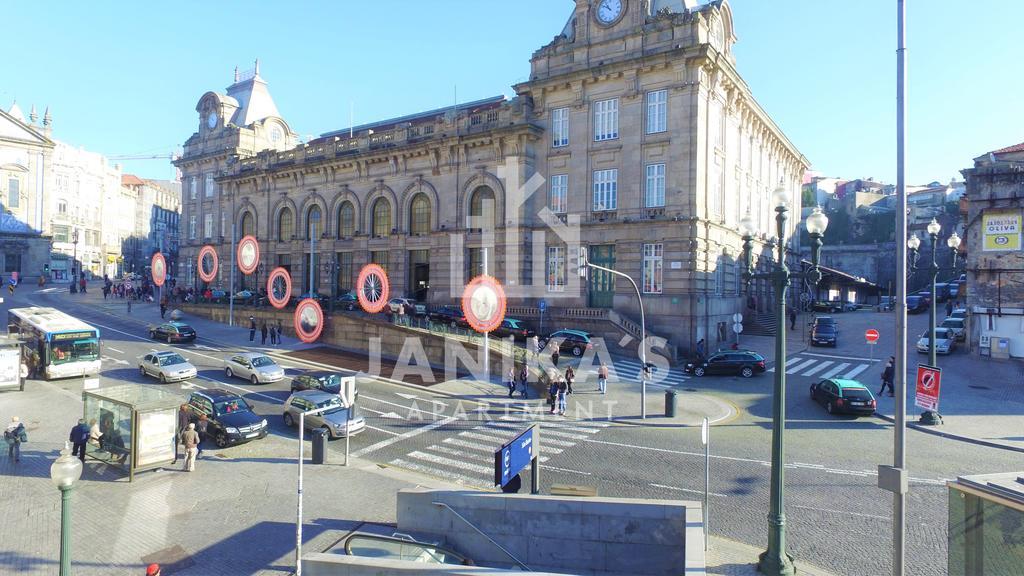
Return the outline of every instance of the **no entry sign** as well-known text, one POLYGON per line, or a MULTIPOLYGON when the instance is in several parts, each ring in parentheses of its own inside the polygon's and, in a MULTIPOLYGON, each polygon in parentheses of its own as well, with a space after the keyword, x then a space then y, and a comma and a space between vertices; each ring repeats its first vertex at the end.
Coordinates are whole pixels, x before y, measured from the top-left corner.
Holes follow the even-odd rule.
POLYGON ((877 342, 879 338, 879 332, 874 329, 868 329, 865 333, 865 337, 867 342, 873 344, 877 342))
POLYGON ((941 373, 941 369, 937 367, 922 364, 918 366, 916 386, 915 405, 925 410, 937 411, 939 404, 941 373))

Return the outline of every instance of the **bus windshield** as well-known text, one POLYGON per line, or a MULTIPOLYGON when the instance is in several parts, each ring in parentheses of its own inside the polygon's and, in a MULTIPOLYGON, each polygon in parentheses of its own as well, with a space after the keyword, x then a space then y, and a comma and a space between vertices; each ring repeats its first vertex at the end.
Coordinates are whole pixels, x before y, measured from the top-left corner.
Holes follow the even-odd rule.
POLYGON ((53 364, 60 364, 68 362, 90 360, 96 360, 99 356, 99 342, 97 338, 77 340, 69 342, 51 343, 50 348, 50 362, 53 364))

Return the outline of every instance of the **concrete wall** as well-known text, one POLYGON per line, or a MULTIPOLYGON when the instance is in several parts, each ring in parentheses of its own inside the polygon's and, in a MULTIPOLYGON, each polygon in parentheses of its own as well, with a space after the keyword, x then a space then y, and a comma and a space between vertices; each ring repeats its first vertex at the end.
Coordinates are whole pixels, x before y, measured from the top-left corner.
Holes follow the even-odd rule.
POLYGON ((480 564, 509 567, 513 561, 449 510, 432 504, 436 501, 446 503, 532 569, 577 574, 610 574, 653 575, 704 574, 702 507, 697 502, 518 495, 463 491, 437 491, 410 489, 398 493, 397 527, 399 531, 425 532, 444 537, 447 545, 480 564))
MULTIPOLYGON (((389 576, 407 574, 414 574, 418 576, 474 576, 500 574, 522 574, 522 571, 512 571, 498 568, 468 567, 449 565, 424 564, 415 562, 351 556, 323 553, 315 553, 303 556, 303 575, 308 576, 389 576)), ((536 576, 554 576, 552 573, 532 572, 536 576)))

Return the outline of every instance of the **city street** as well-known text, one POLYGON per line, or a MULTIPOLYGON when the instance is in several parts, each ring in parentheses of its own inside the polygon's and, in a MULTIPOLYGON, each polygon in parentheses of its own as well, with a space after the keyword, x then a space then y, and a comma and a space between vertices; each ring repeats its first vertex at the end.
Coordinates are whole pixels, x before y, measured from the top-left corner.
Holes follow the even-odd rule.
MULTIPOLYGON (((364 377, 358 382, 360 406, 368 428, 351 440, 352 457, 421 475, 425 482, 438 481, 491 490, 494 449, 533 421, 542 423, 542 491, 554 484, 595 486, 602 496, 688 499, 703 497, 703 450, 698 427, 644 427, 595 418, 576 419, 548 415, 541 400, 505 401, 502 387, 493 384, 494 398, 459 398, 364 377)), ((876 466, 892 459, 892 427, 878 417, 830 416, 808 397, 809 384, 829 374, 859 378, 874 389, 882 366, 878 358, 892 342, 891 315, 866 312, 840 314, 840 345, 835 349, 792 349, 787 363, 787 510, 791 553, 797 558, 841 574, 878 574, 888 571, 892 498, 876 487, 876 466), (864 354, 863 329, 870 324, 883 334, 873 362, 864 354)), ((132 317, 122 314, 123 301, 45 291, 27 296, 35 304, 58 306, 100 328, 103 336, 102 386, 130 382, 143 386, 162 386, 138 375, 137 358, 148 351, 174 348, 198 368, 200 376, 189 382, 163 386, 184 394, 195 388, 223 388, 242 394, 271 424, 270 438, 213 452, 234 466, 248 466, 247 462, 275 462, 292 472, 295 431, 281 423, 281 405, 289 392, 290 377, 308 365, 301 361, 282 361, 289 376, 283 382, 256 386, 224 376, 223 359, 230 352, 248 348, 248 330, 194 320, 200 337, 196 344, 170 346, 147 339, 144 318, 154 314, 153 305, 136 305, 132 317)), ((749 379, 729 377, 677 377, 667 384, 685 395, 693 390, 738 406, 739 414, 714 426, 711 433, 710 525, 713 534, 757 546, 765 545, 769 460, 771 372, 749 379)), ((1020 460, 1017 453, 909 431, 908 448, 911 489, 909 496, 908 547, 912 575, 945 573, 946 481, 959 475, 1012 470, 1020 460)), ((69 427, 77 415, 69 412, 49 419, 45 426, 69 427)), ((580 404, 596 393, 590 385, 579 384, 571 402, 580 404)), ((73 395, 82 390, 79 378, 54 382, 73 395)), ((344 441, 331 441, 331 462, 343 460, 344 441)), ((940 360, 940 364, 971 364, 961 352, 940 360)), ((744 345, 764 345, 754 337, 744 339, 744 345)), ((882 408, 892 401, 887 396, 878 399, 882 408)), ((2 473, 18 474, 8 463, 2 473)))

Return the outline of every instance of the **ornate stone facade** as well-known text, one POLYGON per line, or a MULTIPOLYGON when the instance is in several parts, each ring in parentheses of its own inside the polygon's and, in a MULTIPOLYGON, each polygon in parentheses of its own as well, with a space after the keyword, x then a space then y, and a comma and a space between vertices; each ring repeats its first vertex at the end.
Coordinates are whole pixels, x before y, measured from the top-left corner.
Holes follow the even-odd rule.
MULTIPOLYGON (((592 262, 629 274, 640 286, 650 329, 684 348, 704 337, 711 344, 727 339, 731 315, 744 309, 736 260, 741 251, 737 222, 748 211, 760 220, 760 229, 771 234, 774 228, 770 194, 780 183, 789 190, 798 215, 800 182, 808 163, 755 101, 734 67, 732 10, 724 0, 698 7, 668 2, 621 1, 621 13, 600 14, 595 1, 578 0, 563 32, 532 56, 530 80, 515 86, 516 98, 500 97, 333 132, 298 147, 258 75, 232 85, 226 97, 210 92, 199 101, 200 129, 186 142, 184 155, 177 163, 184 175, 182 245, 183 277, 194 277, 194 256, 205 242, 216 245, 226 263, 232 236, 254 233, 263 244, 264 275, 242 282, 265 282, 266 270, 280 264, 291 268, 296 292, 308 290, 309 236, 316 239, 317 290, 350 289, 361 265, 373 261, 386 266, 395 292, 439 304, 454 301, 468 277, 481 272, 487 247, 488 271, 506 284, 514 305, 610 308, 638 320, 638 304, 632 285, 596 271, 582 284, 573 268, 582 245, 592 262), (256 100, 267 115, 247 113, 244 124, 236 124, 243 103, 256 100)), ((766 295, 767 286, 757 285, 754 293, 766 295)))

